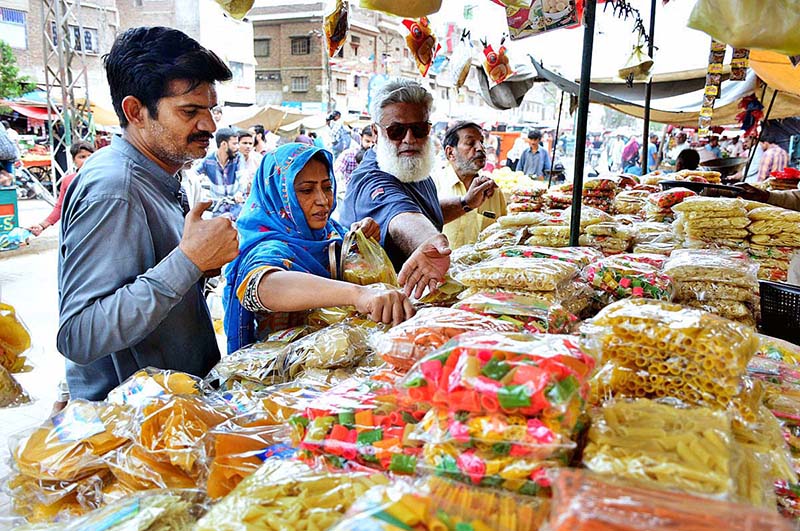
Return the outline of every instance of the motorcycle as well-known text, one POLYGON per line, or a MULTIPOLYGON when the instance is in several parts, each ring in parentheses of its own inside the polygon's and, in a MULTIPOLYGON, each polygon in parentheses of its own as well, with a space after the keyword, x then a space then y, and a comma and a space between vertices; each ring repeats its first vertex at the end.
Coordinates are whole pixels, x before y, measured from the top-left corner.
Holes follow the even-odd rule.
POLYGON ((15 168, 14 183, 17 190, 17 197, 19 200, 40 199, 44 200, 52 206, 56 204, 56 199, 52 193, 27 169, 20 165, 15 168))

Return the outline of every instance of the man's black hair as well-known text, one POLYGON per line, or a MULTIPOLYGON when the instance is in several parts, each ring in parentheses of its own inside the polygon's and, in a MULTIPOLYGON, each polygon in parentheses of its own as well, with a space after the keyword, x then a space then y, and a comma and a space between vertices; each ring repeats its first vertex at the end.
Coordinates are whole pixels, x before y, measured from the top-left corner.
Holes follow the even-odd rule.
POLYGON ((231 71, 215 53, 203 47, 196 41, 178 30, 164 27, 140 27, 127 30, 117 37, 109 53, 103 57, 114 109, 123 128, 127 127, 128 121, 122 108, 122 100, 128 96, 134 96, 144 104, 153 118, 157 119, 159 99, 169 96, 169 83, 174 80, 186 80, 190 82, 188 92, 205 82, 227 81, 233 77, 231 71))
POLYGON ((542 136, 541 132, 535 129, 528 132, 527 138, 531 140, 541 140, 542 136))
POLYGON ((238 139, 238 135, 237 131, 232 128, 225 127, 218 129, 215 135, 215 140, 218 147, 224 142, 226 142, 235 137, 238 139))
POLYGON ((694 149, 683 149, 679 154, 676 160, 676 167, 679 161, 681 162, 680 167, 681 169, 690 170, 695 170, 698 168, 700 161, 700 156, 698 152, 694 149))
POLYGON ((259 124, 257 124, 252 127, 255 132, 256 140, 260 137, 262 141, 265 141, 265 129, 263 125, 259 124))
POLYGON ((365 136, 372 137, 374 136, 374 132, 372 126, 373 125, 367 125, 360 132, 361 136, 365 136))
POLYGON ((482 127, 476 123, 469 121, 459 121, 452 126, 445 132, 444 139, 442 143, 443 148, 450 147, 456 147, 459 141, 459 131, 469 128, 475 128, 481 135, 485 132, 482 127))
POLYGON ((79 141, 73 143, 70 147, 70 153, 73 158, 81 151, 87 151, 90 153, 94 153, 95 149, 94 145, 84 141, 79 141))
POLYGON ((241 138, 245 137, 249 137, 253 138, 255 136, 249 131, 245 129, 238 129, 237 132, 237 136, 241 141, 241 138))

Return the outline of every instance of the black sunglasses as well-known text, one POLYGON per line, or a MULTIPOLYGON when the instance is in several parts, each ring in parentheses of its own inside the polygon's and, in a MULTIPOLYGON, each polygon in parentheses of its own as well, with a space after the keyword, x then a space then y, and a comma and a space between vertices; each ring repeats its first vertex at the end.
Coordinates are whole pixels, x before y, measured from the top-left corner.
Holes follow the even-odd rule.
POLYGON ((385 130, 388 138, 393 141, 402 141, 406 136, 409 129, 415 138, 420 139, 426 138, 429 134, 431 129, 431 123, 427 121, 426 122, 408 123, 394 123, 388 126, 384 126, 381 124, 376 124, 385 130))

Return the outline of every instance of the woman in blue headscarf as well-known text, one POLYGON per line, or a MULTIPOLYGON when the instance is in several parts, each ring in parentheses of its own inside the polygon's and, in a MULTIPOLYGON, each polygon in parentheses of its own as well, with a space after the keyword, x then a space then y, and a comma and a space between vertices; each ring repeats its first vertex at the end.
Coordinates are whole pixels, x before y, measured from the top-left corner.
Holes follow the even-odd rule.
MULTIPOLYGON (((256 317, 265 317, 267 332, 300 324, 306 310, 338 306, 353 306, 376 321, 396 324, 413 315, 414 311, 406 296, 399 291, 360 286, 332 279, 329 270, 329 247, 342 239, 346 229, 329 217, 336 205, 332 155, 327 151, 307 144, 289 143, 265 156, 254 178, 251 192, 236 223, 240 241, 239 256, 227 266, 224 302, 226 308, 225 323, 229 353, 257 340, 256 317)), ((380 227, 368 217, 351 228, 360 228, 368 236, 378 236, 380 227)))

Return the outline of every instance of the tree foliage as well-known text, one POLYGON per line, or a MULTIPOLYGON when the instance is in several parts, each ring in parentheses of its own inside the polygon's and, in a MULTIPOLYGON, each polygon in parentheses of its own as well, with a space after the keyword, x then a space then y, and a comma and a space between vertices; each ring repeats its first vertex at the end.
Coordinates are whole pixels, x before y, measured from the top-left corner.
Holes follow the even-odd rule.
POLYGON ((0 39, 0 99, 17 97, 35 89, 35 84, 26 76, 20 76, 19 71, 13 51, 10 45, 0 39))

